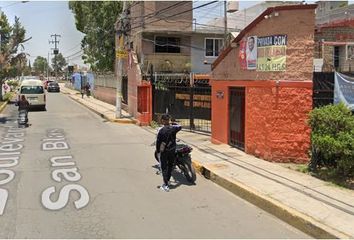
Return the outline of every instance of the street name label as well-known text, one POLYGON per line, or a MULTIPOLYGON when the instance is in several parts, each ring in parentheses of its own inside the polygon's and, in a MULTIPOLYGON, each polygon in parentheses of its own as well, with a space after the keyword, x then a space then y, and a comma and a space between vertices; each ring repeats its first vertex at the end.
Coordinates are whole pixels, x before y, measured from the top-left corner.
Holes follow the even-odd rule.
POLYGON ((9 193, 7 189, 2 188, 11 182, 15 177, 15 172, 10 168, 17 166, 19 163, 21 153, 19 150, 23 149, 23 144, 20 142, 23 142, 25 134, 24 130, 13 126, 5 126, 7 130, 1 141, 0 146, 0 217, 4 214, 6 206, 8 199, 9 193))
MULTIPOLYGON (((59 191, 58 197, 54 202, 52 197, 57 191, 56 186, 51 186, 47 188, 42 192, 41 197, 41 202, 43 206, 47 209, 52 210, 59 210, 67 206, 70 199, 70 194, 76 191, 80 195, 79 199, 74 201, 74 205, 76 209, 80 209, 88 205, 90 197, 88 192, 85 187, 82 186, 77 183, 81 178, 81 176, 75 162, 73 160, 73 156, 66 154, 64 155, 54 156, 49 159, 51 165, 54 169, 51 174, 52 179, 56 182, 60 183, 64 181, 69 182, 69 183, 63 186, 59 191)), ((47 138, 42 140, 42 151, 56 151, 61 150, 65 151, 70 149, 69 145, 66 141, 65 135, 63 130, 59 129, 50 129, 47 133, 47 138)))

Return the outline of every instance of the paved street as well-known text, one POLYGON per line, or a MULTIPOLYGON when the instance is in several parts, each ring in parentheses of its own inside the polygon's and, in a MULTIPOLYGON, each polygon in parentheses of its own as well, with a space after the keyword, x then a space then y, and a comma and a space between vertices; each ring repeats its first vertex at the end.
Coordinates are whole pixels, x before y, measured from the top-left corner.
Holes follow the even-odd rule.
POLYGON ((0 218, 0 238, 308 238, 308 236, 198 175, 196 185, 189 185, 180 173, 175 172, 173 176, 172 190, 168 193, 160 191, 158 187, 161 183, 161 176, 155 174, 153 149, 150 145, 154 140, 154 135, 135 125, 120 124, 107 122, 63 94, 48 93, 47 111, 34 111, 29 113, 30 127, 23 130, 14 129, 17 111, 13 105, 9 105, 1 114, 1 135, 0 160, 9 166, 0 165, 0 211, 3 205, 3 212, 0 218), (15 167, 16 156, 19 162, 15 167))

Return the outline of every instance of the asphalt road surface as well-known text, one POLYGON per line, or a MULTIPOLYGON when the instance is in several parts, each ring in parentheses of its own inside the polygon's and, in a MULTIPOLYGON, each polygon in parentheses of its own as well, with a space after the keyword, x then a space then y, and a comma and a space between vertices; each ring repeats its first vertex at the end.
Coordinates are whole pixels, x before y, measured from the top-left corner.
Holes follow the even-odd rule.
POLYGON ((1 143, 0 150, 0 238, 308 238, 308 236, 267 213, 232 194, 198 175, 196 185, 189 185, 180 172, 174 172, 172 180, 173 187, 169 193, 163 192, 158 188, 162 182, 161 176, 155 174, 156 170, 153 149, 150 145, 154 140, 154 136, 137 126, 107 122, 61 93, 48 93, 47 98, 47 111, 30 111, 29 116, 30 127, 18 130, 16 121, 17 109, 11 104, 1 113, 0 120, 1 143))

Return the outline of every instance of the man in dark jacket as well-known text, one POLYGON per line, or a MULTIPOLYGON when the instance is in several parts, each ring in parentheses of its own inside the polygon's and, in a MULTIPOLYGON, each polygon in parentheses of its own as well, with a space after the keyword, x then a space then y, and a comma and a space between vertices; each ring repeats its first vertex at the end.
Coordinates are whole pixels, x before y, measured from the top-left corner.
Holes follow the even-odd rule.
POLYGON ((161 118, 163 126, 160 130, 157 137, 156 146, 156 150, 160 155, 160 161, 163 178, 163 184, 160 188, 168 193, 169 189, 169 185, 168 184, 171 177, 172 172, 175 159, 176 141, 176 136, 177 132, 181 130, 181 126, 175 123, 170 124, 170 117, 168 114, 164 114, 161 118))
POLYGON ((28 109, 30 105, 28 101, 25 96, 26 95, 21 95, 21 96, 17 104, 18 104, 18 110, 21 111, 19 110, 24 110, 28 111, 28 109))

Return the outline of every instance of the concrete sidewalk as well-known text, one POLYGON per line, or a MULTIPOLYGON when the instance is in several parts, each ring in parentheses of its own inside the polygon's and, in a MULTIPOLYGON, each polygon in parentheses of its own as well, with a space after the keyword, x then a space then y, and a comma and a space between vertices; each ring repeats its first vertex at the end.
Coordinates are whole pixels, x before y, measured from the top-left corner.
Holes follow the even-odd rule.
POLYGON ((86 97, 88 96, 84 95, 83 99, 79 91, 71 89, 65 86, 65 84, 61 83, 60 84, 59 83, 60 87, 62 93, 68 94, 70 98, 71 98, 83 105, 84 105, 107 120, 112 122, 125 123, 136 123, 137 121, 130 116, 127 112, 122 109, 122 117, 118 119, 115 116, 115 106, 96 99, 93 97, 86 97))
MULTIPOLYGON (((193 147, 193 162, 199 173, 228 190, 241 197, 310 235, 316 238, 354 238, 354 191, 339 188, 313 177, 254 157, 225 144, 219 145, 211 144, 210 136, 183 131, 177 137, 193 147)), ((92 98, 81 98, 77 91, 68 89, 61 85, 62 93, 68 93, 70 97, 91 109, 103 117, 113 122, 118 121, 114 117, 115 107, 92 98)), ((132 123, 136 122, 124 112, 125 119, 132 123)), ((156 131, 149 127, 142 128, 156 135, 156 131)))

